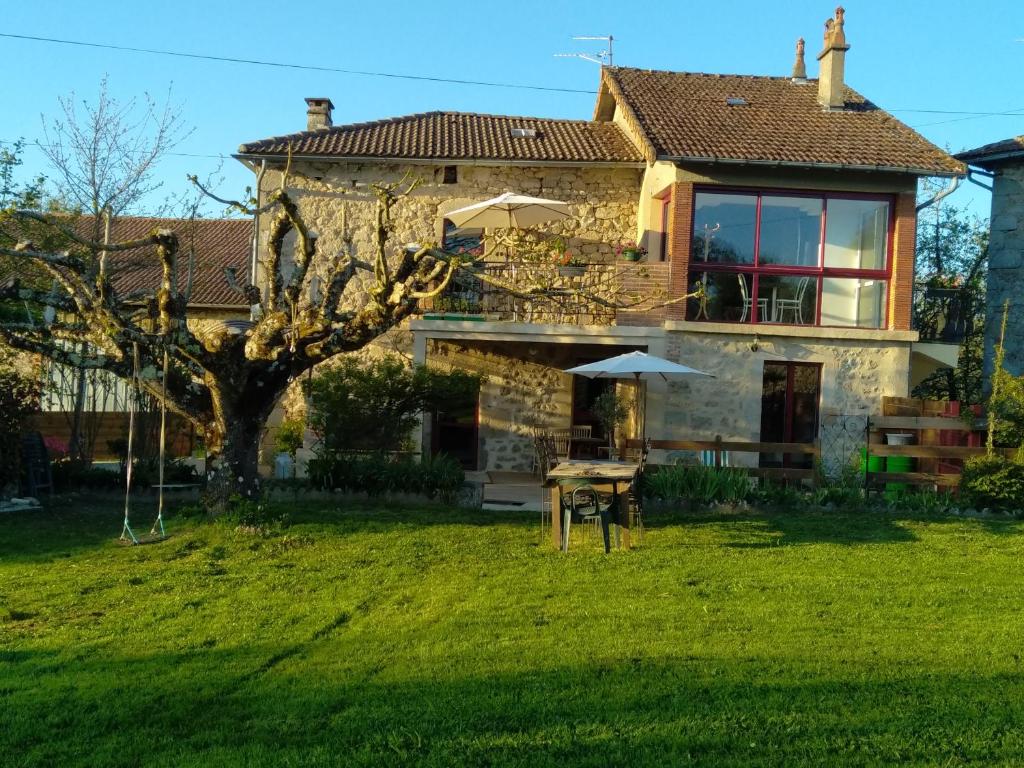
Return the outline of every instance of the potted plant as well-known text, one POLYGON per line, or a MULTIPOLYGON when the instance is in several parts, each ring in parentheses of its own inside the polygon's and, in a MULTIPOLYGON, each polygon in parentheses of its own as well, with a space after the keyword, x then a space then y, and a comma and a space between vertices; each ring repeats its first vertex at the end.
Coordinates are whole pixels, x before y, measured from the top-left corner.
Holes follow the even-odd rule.
POLYGON ((559 275, 565 277, 581 277, 585 272, 586 266, 586 262, 569 251, 563 238, 557 237, 550 244, 552 258, 556 266, 559 275))
POLYGON ((619 400, 614 389, 609 389, 598 396, 594 401, 591 407, 591 411, 605 429, 609 443, 609 458, 616 458, 615 435, 616 429, 625 422, 628 416, 627 406, 619 400))
POLYGON ((624 260, 634 262, 639 261, 647 255, 647 249, 632 240, 619 245, 616 249, 617 255, 624 260))
POLYGON ((304 441, 305 425, 303 419, 287 418, 282 421, 278 428, 276 436, 276 447, 278 452, 275 462, 275 476, 280 479, 294 478, 296 474, 296 456, 298 449, 302 447, 304 441))

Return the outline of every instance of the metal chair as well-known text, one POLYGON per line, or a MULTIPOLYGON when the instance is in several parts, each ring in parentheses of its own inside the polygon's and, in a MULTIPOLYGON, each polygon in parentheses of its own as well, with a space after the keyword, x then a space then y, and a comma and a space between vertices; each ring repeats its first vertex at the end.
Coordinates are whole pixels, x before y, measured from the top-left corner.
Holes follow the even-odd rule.
POLYGON ((610 529, 609 510, 607 506, 602 504, 599 495, 595 489, 587 483, 563 488, 560 494, 563 518, 562 539, 562 552, 568 552, 571 524, 574 520, 578 524, 592 523, 599 524, 601 528, 605 552, 610 552, 610 529), (565 502, 568 495, 568 503, 565 502))
POLYGON ((627 500, 630 531, 635 530, 638 542, 643 542, 644 532, 642 486, 643 473, 651 446, 651 440, 649 437, 644 443, 641 450, 637 473, 627 493, 627 500))
POLYGON ((791 298, 778 298, 774 300, 772 322, 783 322, 784 314, 787 311, 792 313, 793 322, 797 324, 804 324, 802 309, 806 292, 810 281, 809 277, 805 276, 800 278, 795 295, 791 298))
MULTIPOLYGON (((744 275, 740 274, 737 277, 740 288, 741 297, 743 302, 740 322, 745 322, 752 311, 753 303, 753 298, 749 295, 747 284, 744 275)), ((758 298, 757 301, 759 319, 768 316, 768 298, 758 298)))

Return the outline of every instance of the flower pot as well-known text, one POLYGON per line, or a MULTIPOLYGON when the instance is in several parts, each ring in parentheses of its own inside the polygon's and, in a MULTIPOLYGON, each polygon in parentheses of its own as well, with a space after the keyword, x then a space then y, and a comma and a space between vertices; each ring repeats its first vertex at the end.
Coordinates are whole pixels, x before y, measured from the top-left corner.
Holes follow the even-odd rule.
POLYGON ((641 255, 640 251, 636 250, 628 249, 630 250, 623 250, 621 254, 622 259, 626 261, 632 262, 636 262, 641 259, 641 255))
POLYGON ((558 274, 563 277, 579 277, 584 274, 586 269, 585 265, 562 265, 558 267, 558 274))

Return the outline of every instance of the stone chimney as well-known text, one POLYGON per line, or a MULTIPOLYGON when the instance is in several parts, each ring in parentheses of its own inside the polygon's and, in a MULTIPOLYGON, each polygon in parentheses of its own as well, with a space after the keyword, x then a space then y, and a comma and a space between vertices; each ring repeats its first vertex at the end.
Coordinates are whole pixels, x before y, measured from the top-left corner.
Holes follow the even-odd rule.
POLYGON ((826 109, 840 109, 845 106, 844 81, 845 55, 850 46, 846 42, 844 31, 844 10, 841 6, 836 9, 834 19, 830 18, 825 22, 824 47, 818 56, 819 64, 818 100, 826 109))
POLYGON ((311 97, 305 99, 307 106, 307 131, 313 131, 328 128, 332 126, 332 113, 334 106, 331 100, 325 97, 311 97))
POLYGON ((802 37, 797 40, 796 47, 796 56, 791 76, 792 81, 802 82, 807 80, 806 69, 804 57, 805 51, 805 42, 802 37))

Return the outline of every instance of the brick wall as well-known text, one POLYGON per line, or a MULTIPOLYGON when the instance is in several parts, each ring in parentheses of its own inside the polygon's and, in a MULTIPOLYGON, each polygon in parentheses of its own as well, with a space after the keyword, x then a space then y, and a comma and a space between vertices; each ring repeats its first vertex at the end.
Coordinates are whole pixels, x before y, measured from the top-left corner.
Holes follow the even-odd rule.
MULTIPOLYGON (((669 262, 644 262, 636 265, 623 264, 620 280, 623 290, 630 295, 643 296, 658 296, 664 292, 669 284, 670 266, 669 262)), ((624 326, 660 326, 665 319, 669 317, 668 313, 673 307, 669 305, 637 312, 621 310, 616 313, 616 324, 624 326)))
MULTIPOLYGON (((686 293, 688 285, 688 274, 692 239, 693 217, 693 182, 678 182, 673 185, 669 216, 669 226, 667 254, 670 266, 669 279, 670 296, 677 297, 686 293)), ((666 316, 670 319, 685 319, 686 303, 680 302, 666 308, 666 316)))
POLYGON ((907 330, 911 328, 915 252, 916 244, 916 196, 912 193, 902 193, 897 196, 895 210, 895 225, 893 237, 893 267, 889 298, 889 328, 893 330, 907 330))

